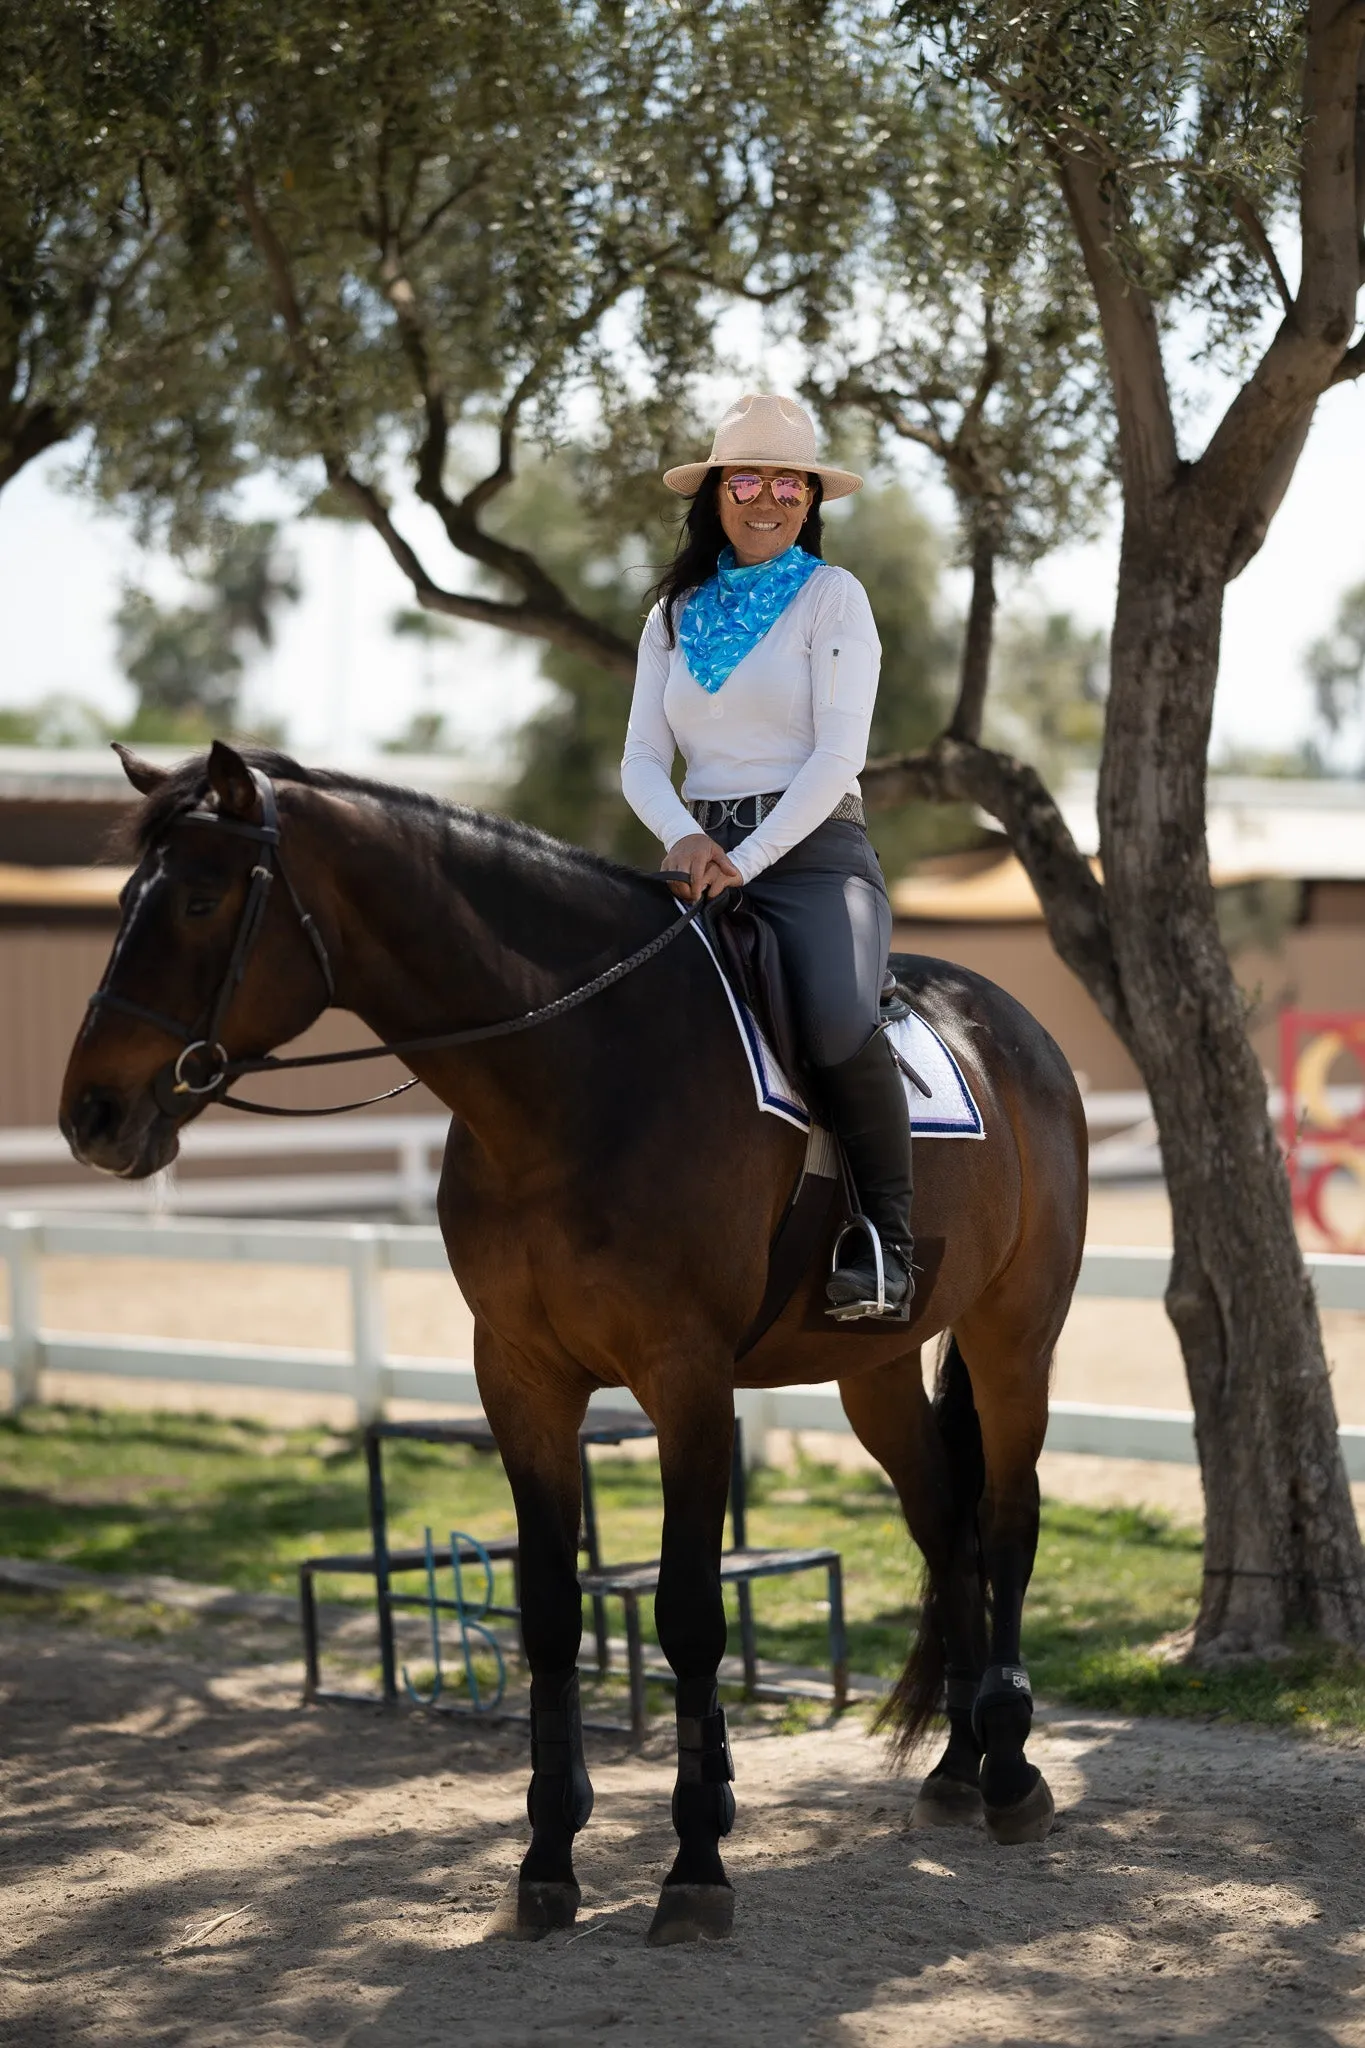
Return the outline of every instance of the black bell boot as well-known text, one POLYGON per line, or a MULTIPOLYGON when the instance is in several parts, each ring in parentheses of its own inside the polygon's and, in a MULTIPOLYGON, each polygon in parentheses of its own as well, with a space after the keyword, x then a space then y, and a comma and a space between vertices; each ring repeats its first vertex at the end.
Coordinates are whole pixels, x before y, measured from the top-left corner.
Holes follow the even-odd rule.
POLYGON ((827 1286, 828 1314, 841 1320, 869 1317, 908 1321, 914 1291, 911 1267, 913 1247, 910 1221, 913 1190, 910 1123, 903 1084, 884 1033, 878 1030, 858 1053, 840 1065, 819 1070, 819 1083, 825 1108, 845 1152, 861 1211, 878 1236, 883 1261, 880 1290, 876 1251, 867 1231, 856 1224, 845 1231, 836 1247, 834 1270, 827 1286))

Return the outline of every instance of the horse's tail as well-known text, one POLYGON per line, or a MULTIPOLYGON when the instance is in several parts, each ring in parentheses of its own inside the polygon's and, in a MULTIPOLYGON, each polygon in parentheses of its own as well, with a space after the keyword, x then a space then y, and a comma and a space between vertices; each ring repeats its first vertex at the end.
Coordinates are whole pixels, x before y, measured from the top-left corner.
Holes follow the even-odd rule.
MULTIPOLYGON (((985 1477, 981 1433, 968 1369, 955 1337, 950 1333, 939 1360, 932 1410, 945 1455, 951 1547, 955 1548, 964 1530, 974 1530, 985 1477)), ((942 1712, 946 1665, 943 1605, 946 1591, 942 1578, 927 1561, 921 1591, 919 1622, 906 1665, 878 1717, 877 1726, 890 1732, 893 1755, 898 1762, 906 1761, 933 1719, 942 1712)))

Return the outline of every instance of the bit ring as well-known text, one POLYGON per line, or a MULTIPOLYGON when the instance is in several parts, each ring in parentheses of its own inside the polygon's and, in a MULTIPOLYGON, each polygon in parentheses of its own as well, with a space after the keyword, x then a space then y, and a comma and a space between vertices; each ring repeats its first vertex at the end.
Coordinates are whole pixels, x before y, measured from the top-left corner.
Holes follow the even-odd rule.
POLYGON ((176 1060, 173 1071, 173 1093, 180 1095, 205 1095, 211 1093, 221 1084, 228 1059, 225 1049, 219 1042, 210 1047, 208 1039, 203 1039, 186 1045, 176 1060), (185 1078, 183 1071, 184 1065, 191 1055, 206 1050, 210 1051, 218 1069, 206 1083, 196 1084, 185 1078))

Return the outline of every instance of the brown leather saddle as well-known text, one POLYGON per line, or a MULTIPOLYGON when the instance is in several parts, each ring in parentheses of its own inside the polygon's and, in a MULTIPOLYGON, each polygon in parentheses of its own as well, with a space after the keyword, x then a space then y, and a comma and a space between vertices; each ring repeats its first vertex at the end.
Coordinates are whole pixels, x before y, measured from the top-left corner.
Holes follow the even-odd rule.
MULTIPOLYGON (((739 890, 732 890, 706 907, 702 920, 733 994, 751 1011, 780 1066, 819 1115, 820 1099, 818 1072, 805 1057, 773 928, 739 890)), ((888 966, 880 997, 880 1021, 884 1026, 909 1016, 912 1008, 892 966, 888 966)), ((892 1054, 908 1079, 927 1098, 931 1091, 894 1045, 892 1054)))

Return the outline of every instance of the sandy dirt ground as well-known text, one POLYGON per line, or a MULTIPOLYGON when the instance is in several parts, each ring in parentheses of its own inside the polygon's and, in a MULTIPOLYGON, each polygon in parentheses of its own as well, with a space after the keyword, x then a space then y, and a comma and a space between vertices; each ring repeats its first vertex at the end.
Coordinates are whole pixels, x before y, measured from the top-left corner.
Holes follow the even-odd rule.
POLYGON ((739 1901, 729 1944, 652 1952, 643 1939, 669 1849, 671 1762, 662 1728, 644 1758, 630 1758, 613 1738, 589 1738, 598 1807, 577 1859, 585 1902, 575 1929, 528 1948, 484 1941, 488 1913, 516 1865, 524 1828, 524 1732, 352 1709, 298 1709, 296 1668, 264 1640, 220 1625, 154 1645, 13 1619, 0 1626, 4 1705, 0 1771, 7 1894, 0 1934, 0 2041, 24 2048, 125 2048, 129 2043, 262 2048, 588 2048, 588 2044, 738 2048, 1023 2048, 1023 2044, 1365 2044, 1365 1749, 1232 1728, 1051 1712, 1040 1717, 1032 1750, 1058 1794, 1059 1827, 1045 1845, 1003 1851, 978 1835, 912 1829, 913 1782, 887 1777, 882 1749, 855 1720, 790 1738, 748 1727, 736 1739, 740 1817, 727 1854, 739 1901))

